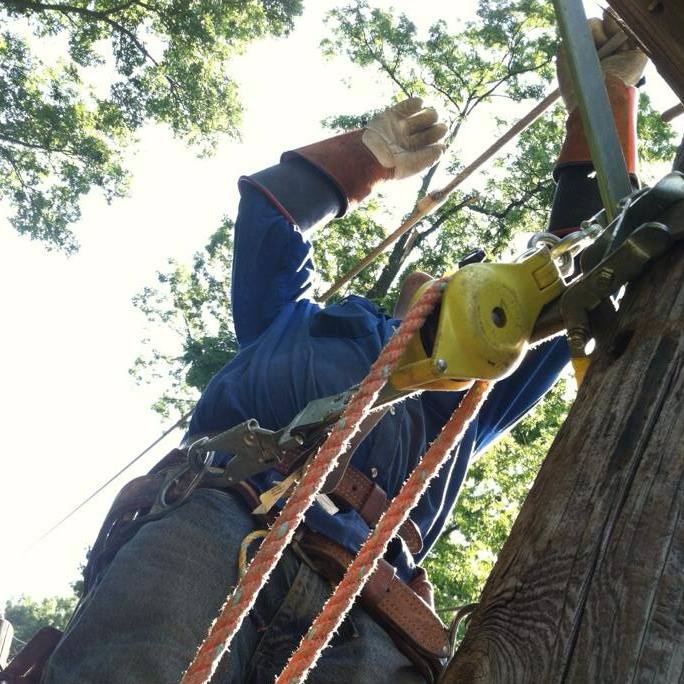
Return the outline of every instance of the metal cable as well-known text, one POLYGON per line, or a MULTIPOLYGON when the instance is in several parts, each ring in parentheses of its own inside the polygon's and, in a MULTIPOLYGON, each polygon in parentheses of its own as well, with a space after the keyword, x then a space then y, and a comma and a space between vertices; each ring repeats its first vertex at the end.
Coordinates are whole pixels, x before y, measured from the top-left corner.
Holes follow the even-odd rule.
POLYGON ((35 540, 26 548, 25 552, 30 551, 74 515, 110 484, 131 467, 167 436, 172 432, 183 424, 192 414, 194 409, 191 409, 148 446, 101 485, 93 492, 83 500, 61 519, 35 540))

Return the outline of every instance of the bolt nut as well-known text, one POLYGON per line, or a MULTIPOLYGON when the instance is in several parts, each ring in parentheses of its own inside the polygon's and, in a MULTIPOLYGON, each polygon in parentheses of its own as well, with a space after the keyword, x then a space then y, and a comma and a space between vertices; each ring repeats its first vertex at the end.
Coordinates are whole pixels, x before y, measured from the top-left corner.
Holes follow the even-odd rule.
POLYGON ((305 440, 304 439, 302 435, 298 434, 294 434, 293 437, 294 441, 299 445, 303 445, 305 440))
POLYGON ((582 328, 574 328, 567 331, 567 337, 568 343, 571 349, 571 353, 574 357, 579 355, 584 356, 586 347, 590 339, 590 333, 582 328))
POLYGON ((491 314, 491 319, 494 324, 497 328, 504 328, 507 323, 507 318, 506 311, 502 307, 498 306, 492 309, 491 314))
POLYGON ((448 365, 446 360, 440 358, 435 361, 435 368, 438 373, 442 374, 446 372, 448 365))

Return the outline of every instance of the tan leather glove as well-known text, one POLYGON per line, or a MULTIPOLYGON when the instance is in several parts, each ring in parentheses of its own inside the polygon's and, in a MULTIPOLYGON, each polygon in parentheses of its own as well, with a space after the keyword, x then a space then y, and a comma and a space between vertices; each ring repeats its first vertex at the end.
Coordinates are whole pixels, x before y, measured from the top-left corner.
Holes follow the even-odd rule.
MULTIPOLYGON (((601 60, 601 67, 606 77, 610 76, 619 79, 625 86, 635 86, 642 78, 648 59, 644 53, 636 47, 632 41, 626 40, 615 53, 601 60)), ((562 97, 569 113, 575 109, 577 105, 576 97, 570 76, 566 55, 561 47, 558 54, 556 64, 558 81, 562 97)), ((602 19, 591 17, 588 22, 597 51, 601 48, 610 38, 621 30, 616 21, 606 11, 602 19)))
POLYGON ((362 137, 362 142, 373 154, 383 167, 393 170, 392 178, 399 179, 414 175, 425 169, 434 165, 444 151, 445 146, 437 142, 446 135, 447 128, 445 124, 438 122, 438 113, 432 108, 424 108, 422 98, 412 97, 401 102, 376 115, 365 127, 362 137))
POLYGON ((344 201, 338 216, 343 215, 350 204, 358 202, 368 195, 377 184, 383 180, 407 178, 435 164, 446 147, 438 142, 446 133, 447 127, 438 121, 438 116, 434 109, 424 108, 421 98, 412 97, 397 104, 374 116, 366 127, 284 153, 280 161, 287 161, 296 157, 304 159, 326 175, 334 184, 344 201))

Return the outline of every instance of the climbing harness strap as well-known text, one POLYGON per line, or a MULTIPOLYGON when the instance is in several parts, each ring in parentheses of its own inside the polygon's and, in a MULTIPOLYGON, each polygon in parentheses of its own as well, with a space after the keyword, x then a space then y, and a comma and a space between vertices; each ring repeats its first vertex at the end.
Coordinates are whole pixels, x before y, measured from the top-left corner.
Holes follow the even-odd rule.
MULTIPOLYGON (((370 575, 359 597, 361 604, 386 630, 397 646, 419 669, 427 681, 435 681, 446 664, 444 654, 448 647, 448 636, 444 626, 431 607, 432 601, 430 587, 422 568, 413 581, 407 584, 397 577, 395 568, 381 557, 376 568, 370 575)), ((352 554, 325 537, 303 528, 292 547, 295 553, 303 552, 302 556, 324 577, 336 584, 341 580, 354 558, 352 554)))
POLYGON ((62 632, 56 628, 48 626, 41 629, 35 634, 5 669, 0 669, 0 684, 39 684, 45 664, 57 645, 62 636, 62 632))

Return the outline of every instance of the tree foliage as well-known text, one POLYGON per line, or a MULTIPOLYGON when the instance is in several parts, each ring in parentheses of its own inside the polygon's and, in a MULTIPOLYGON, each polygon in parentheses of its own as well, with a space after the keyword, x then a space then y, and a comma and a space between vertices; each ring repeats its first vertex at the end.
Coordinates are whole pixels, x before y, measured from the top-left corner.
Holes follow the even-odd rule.
POLYGON ((22 645, 30 640, 38 630, 45 626, 50 625, 62 630, 66 625, 76 605, 78 599, 73 596, 55 596, 38 600, 25 596, 21 596, 14 600, 7 601, 4 607, 4 615, 10 622, 14 629, 14 639, 10 652, 10 659, 20 650, 22 645))
POLYGON ((145 122, 166 123, 175 134, 209 152, 220 134, 236 135, 241 112, 234 80, 230 76, 231 57, 240 52, 247 42, 266 34, 280 35, 291 29, 293 17, 301 11, 301 0, 251 0, 223 2, 212 0, 101 0, 46 3, 35 0, 0 0, 0 197, 10 201, 15 211, 11 220, 17 231, 43 241, 47 248, 73 252, 78 246, 69 226, 80 217, 80 200, 92 187, 99 187, 108 201, 126 192, 127 173, 122 162, 122 151, 145 122))
POLYGON ((506 436, 485 453, 470 469, 462 492, 449 524, 428 557, 426 567, 435 586, 435 602, 445 618, 457 607, 476 602, 486 579, 489 574, 517 516, 525 497, 554 438, 567 413, 568 403, 566 382, 560 381, 531 414, 526 417, 506 436))
POLYGON ((195 254, 190 269, 174 260, 168 260, 168 271, 158 272, 155 286, 146 288, 134 298, 134 305, 143 312, 152 326, 166 330, 171 335, 165 345, 155 336, 154 346, 148 338, 142 342, 149 350, 137 358, 130 373, 140 382, 154 383, 162 391, 153 408, 167 418, 173 409, 182 415, 192 408, 198 392, 202 391, 214 373, 229 361, 237 349, 230 308, 230 275, 232 268, 232 221, 226 218, 205 247, 195 254))

